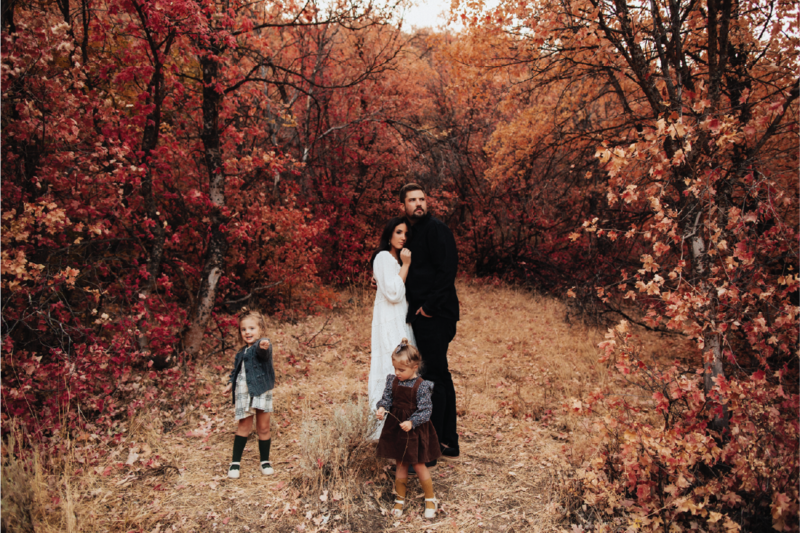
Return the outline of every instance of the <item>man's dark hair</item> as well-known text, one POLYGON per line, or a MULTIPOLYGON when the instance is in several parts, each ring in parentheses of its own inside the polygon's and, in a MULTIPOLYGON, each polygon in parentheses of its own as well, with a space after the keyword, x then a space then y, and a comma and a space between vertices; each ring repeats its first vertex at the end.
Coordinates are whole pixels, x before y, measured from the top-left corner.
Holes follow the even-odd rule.
POLYGON ((412 182, 407 184, 402 187, 399 193, 399 198, 402 203, 404 203, 407 193, 412 191, 416 191, 418 190, 423 192, 427 197, 427 195, 424 189, 421 185, 412 182))

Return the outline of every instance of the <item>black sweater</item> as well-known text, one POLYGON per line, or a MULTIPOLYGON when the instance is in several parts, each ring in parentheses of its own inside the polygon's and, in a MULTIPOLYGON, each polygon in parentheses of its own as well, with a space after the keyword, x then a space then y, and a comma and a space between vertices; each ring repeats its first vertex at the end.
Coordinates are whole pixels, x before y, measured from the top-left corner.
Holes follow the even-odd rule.
POLYGON ((459 303, 455 287, 455 282, 458 265, 458 258, 454 236, 450 230, 444 223, 428 214, 412 226, 410 241, 405 245, 412 253, 412 260, 406 282, 406 295, 409 305, 407 323, 413 323, 417 317, 416 312, 421 306, 427 315, 459 321, 459 303))

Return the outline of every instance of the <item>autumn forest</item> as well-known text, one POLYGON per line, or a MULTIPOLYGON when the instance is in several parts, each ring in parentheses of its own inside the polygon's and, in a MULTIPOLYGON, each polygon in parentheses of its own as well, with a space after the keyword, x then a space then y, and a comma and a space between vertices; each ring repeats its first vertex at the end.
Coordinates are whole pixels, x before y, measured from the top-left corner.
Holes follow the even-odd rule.
MULTIPOLYGON (((500 0, 496 6, 453 0, 450 29, 413 29, 402 23, 405 0, 257 1, 209 0, 2 0, 2 341, 3 531, 94 530, 65 514, 73 471, 102 472, 114 449, 125 447, 137 413, 179 413, 205 389, 204 373, 232 362, 234 314, 244 306, 262 308, 278 328, 320 319, 321 343, 330 318, 349 311, 369 284, 371 255, 384 222, 399 212, 398 189, 411 180, 427 188, 431 210, 452 229, 459 246, 460 286, 492 295, 500 286, 557 302, 567 323, 601 332, 593 362, 647 400, 638 404, 609 384, 563 393, 557 407, 563 418, 594 417, 604 428, 570 476, 570 493, 558 506, 604 517, 583 523, 567 512, 555 527, 570 531, 797 531, 800 504, 798 315, 800 311, 798 149, 799 33, 797 4, 789 0, 500 0), (36 476, 54 476, 46 504, 34 505, 36 476)), ((300 352, 286 355, 287 368, 309 370, 300 352)), ((132 523, 97 530, 145 531, 145 522, 132 523)), ((546 410, 531 410, 520 418, 539 425, 546 410)), ((445 529, 480 531, 477 519, 445 529)), ((507 525, 497 531, 536 530, 507 525)))

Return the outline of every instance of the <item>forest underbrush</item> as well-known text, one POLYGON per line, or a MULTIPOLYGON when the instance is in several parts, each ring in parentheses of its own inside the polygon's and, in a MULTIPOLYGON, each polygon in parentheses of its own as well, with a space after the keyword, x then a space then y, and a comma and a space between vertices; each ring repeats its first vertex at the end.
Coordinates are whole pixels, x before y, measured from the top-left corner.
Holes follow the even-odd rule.
MULTIPOLYGON (((598 346, 605 334, 573 319, 565 323, 566 307, 558 301, 520 290, 461 282, 458 287, 463 311, 457 335, 450 347, 449 362, 457 389, 461 456, 457 461, 441 461, 432 473, 441 511, 433 522, 423 519, 422 491, 415 480, 409 484, 410 503, 402 519, 388 516, 394 496, 390 462, 375 458, 375 445, 366 439, 372 429, 366 400, 370 353, 372 292, 360 288, 341 294, 340 305, 323 314, 294 322, 269 323, 277 376, 272 422, 274 477, 260 475, 256 439, 253 434, 242 459, 242 478, 230 481, 226 475, 235 427, 229 396, 222 394, 234 353, 217 354, 197 366, 193 389, 180 393, 180 404, 164 399, 134 414, 123 437, 103 450, 99 461, 87 460, 79 443, 67 442, 60 455, 43 457, 41 452, 19 453, 17 435, 9 434, 3 449, 3 526, 6 531, 140 531, 156 533, 179 531, 371 532, 376 531, 563 531, 623 526, 624 520, 586 505, 576 474, 598 449, 592 419, 576 408, 599 390, 619 392, 626 384, 611 377, 608 363, 600 363, 598 346)), ((674 340, 652 336, 644 345, 662 359, 681 349, 674 340)), ((231 345, 233 331, 223 340, 231 345)))

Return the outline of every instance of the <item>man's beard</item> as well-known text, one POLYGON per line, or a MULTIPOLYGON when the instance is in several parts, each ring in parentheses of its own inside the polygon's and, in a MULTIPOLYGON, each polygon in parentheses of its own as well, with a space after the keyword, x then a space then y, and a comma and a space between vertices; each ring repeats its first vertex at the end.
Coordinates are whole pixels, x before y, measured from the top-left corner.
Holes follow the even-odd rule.
POLYGON ((419 209, 409 214, 407 212, 407 216, 411 219, 417 220, 422 218, 427 214, 425 210, 419 210, 419 209))

